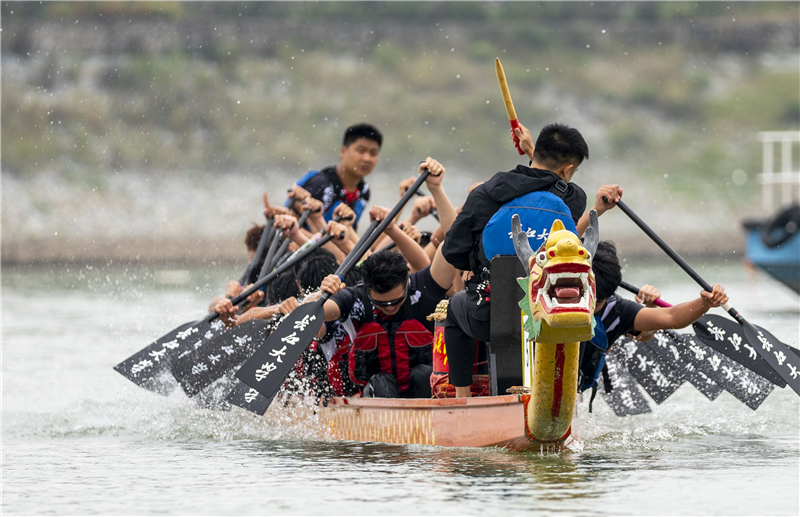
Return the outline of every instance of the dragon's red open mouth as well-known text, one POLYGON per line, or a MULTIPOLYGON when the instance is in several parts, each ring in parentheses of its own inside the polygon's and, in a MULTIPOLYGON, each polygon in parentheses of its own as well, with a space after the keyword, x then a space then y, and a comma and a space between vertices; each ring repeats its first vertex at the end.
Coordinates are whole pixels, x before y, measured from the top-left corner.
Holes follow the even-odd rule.
POLYGON ((568 263, 570 264, 558 264, 545 269, 537 284, 538 290, 537 296, 541 301, 542 308, 546 313, 573 312, 589 312, 593 296, 592 284, 594 280, 590 276, 590 266, 581 264, 568 263))

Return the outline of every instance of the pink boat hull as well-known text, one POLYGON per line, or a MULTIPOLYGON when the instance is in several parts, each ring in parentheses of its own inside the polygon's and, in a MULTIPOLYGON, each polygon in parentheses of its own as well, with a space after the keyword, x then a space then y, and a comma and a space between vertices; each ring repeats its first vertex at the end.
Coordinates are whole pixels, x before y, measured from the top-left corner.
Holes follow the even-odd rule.
POLYGON ((569 433, 565 439, 546 443, 533 440, 526 435, 524 395, 508 395, 489 397, 434 399, 384 399, 362 398, 333 398, 321 413, 332 435, 337 439, 402 444, 418 444, 451 447, 482 447, 493 446, 519 450, 559 449, 570 444, 574 439, 569 433))

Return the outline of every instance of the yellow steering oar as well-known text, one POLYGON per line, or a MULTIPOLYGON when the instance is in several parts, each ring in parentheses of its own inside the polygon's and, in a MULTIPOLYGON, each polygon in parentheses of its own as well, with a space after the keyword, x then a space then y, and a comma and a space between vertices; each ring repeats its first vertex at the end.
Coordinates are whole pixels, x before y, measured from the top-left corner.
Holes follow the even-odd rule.
MULTIPOLYGON (((498 57, 496 59, 496 74, 505 106, 512 130, 520 127, 510 94, 502 65, 498 57)), ((519 154, 522 155, 524 154, 520 147, 519 139, 514 131, 512 132, 514 141, 519 154)))

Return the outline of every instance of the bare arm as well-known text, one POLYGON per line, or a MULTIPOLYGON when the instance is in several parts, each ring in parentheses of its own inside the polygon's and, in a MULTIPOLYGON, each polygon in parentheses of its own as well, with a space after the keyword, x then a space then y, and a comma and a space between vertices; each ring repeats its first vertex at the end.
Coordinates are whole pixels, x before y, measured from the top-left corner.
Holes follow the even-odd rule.
POLYGON ((412 272, 421 270, 431 264, 429 257, 421 246, 397 226, 393 223, 387 226, 386 233, 397 246, 398 250, 401 252, 408 262, 412 272))
POLYGON ((634 321, 634 329, 638 331, 646 331, 666 329, 676 329, 683 328, 695 322, 711 308, 720 306, 728 302, 728 298, 723 288, 716 283, 712 288, 712 292, 702 291, 700 297, 692 301, 679 304, 669 308, 652 308, 646 307, 640 310, 634 321))
POLYGON ((450 229, 456 217, 456 211, 448 197, 442 185, 445 169, 439 162, 429 156, 419 167, 420 173, 426 168, 431 172, 426 180, 426 184, 434 200, 439 216, 440 223, 445 233, 450 229))
POLYGON ((441 226, 440 226, 432 233, 430 241, 424 248, 426 253, 432 261, 435 255, 436 251, 440 246, 444 239, 445 234, 441 226))
POLYGON ((432 278, 440 287, 448 289, 452 286, 457 270, 442 256, 442 247, 440 246, 436 251, 430 270, 432 278))

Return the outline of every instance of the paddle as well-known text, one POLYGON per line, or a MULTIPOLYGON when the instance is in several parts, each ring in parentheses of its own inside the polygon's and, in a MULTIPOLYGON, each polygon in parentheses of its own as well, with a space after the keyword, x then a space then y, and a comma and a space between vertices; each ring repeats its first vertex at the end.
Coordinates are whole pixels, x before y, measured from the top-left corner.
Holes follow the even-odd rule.
MULTIPOLYGON (((773 382, 745 365, 734 361, 730 358, 719 354, 717 348, 710 346, 699 336, 679 334, 672 330, 657 332, 655 338, 647 342, 655 350, 671 360, 684 362, 698 373, 724 388, 751 408, 756 409, 771 391, 773 382)), ((640 288, 623 281, 620 286, 633 293, 638 293, 640 288)), ((785 382, 767 365, 763 363, 767 373, 771 375, 785 386, 785 382)), ((667 308, 673 306, 659 298, 653 302, 658 306, 667 308)), ((693 382, 698 389, 705 394, 704 388, 693 382)), ((702 317, 697 323, 702 327, 702 317)))
MULTIPOLYGON (((784 344, 765 330, 757 328, 750 323, 735 309, 730 304, 726 304, 722 307, 742 326, 746 340, 751 343, 761 344, 755 347, 757 353, 780 375, 799 396, 800 394, 800 362, 795 354, 784 344)), ((687 262, 681 257, 621 200, 616 203, 634 223, 638 226, 660 247, 693 279, 706 291, 711 292, 711 286, 691 268, 687 262)))
POLYGON ((666 331, 658 331, 652 339, 647 342, 651 349, 664 361, 672 364, 680 375, 710 400, 715 400, 724 389, 716 383, 707 375, 701 371, 699 361, 692 356, 686 360, 679 353, 678 348, 683 346, 666 331))
POLYGON ((660 404, 676 391, 680 387, 684 380, 673 364, 665 361, 647 344, 632 339, 622 343, 625 351, 625 367, 657 404, 660 404))
MULTIPOLYGON (((267 398, 272 398, 278 390, 302 353, 315 337, 324 322, 324 304, 330 296, 326 291, 317 301, 302 305, 290 314, 274 331, 254 355, 243 364, 236 374, 238 378, 267 398)), ((373 221, 369 228, 346 258, 335 274, 342 278, 351 270, 366 251, 377 239, 414 194, 428 176, 429 172, 426 168, 385 218, 376 226, 377 221, 373 221)))
MULTIPOLYGON (((780 387, 784 387, 786 383, 769 365, 762 357, 757 354, 755 348, 747 341, 740 336, 738 332, 741 328, 736 323, 716 315, 703 315, 692 325, 698 339, 712 348, 724 354, 745 367, 780 387)), ((623 281, 619 286, 637 295, 640 288, 623 281)), ((660 307, 672 307, 672 305, 659 298, 653 302, 660 307)))
POLYGON ((256 250, 252 258, 239 281, 239 284, 244 286, 248 284, 252 273, 258 263, 263 261, 265 250, 267 247, 267 243, 270 242, 274 234, 273 222, 273 218, 268 218, 265 226, 263 230, 256 250))
MULTIPOLYGON (((215 312, 211 312, 203 318, 194 322, 186 323, 176 328, 115 366, 114 369, 133 382, 147 389, 157 391, 160 383, 157 378, 170 367, 174 359, 202 343, 204 338, 208 339, 213 337, 213 333, 224 330, 224 324, 216 318, 220 315, 215 312)), ((278 275, 269 274, 256 282, 250 287, 231 300, 232 305, 238 305, 278 275)), ((283 272, 293 264, 286 262, 279 272, 283 272)), ((320 246, 328 242, 332 236, 327 239, 323 238, 318 242, 320 246)), ((301 260, 307 255, 297 255, 296 260, 301 260)), ((310 247, 311 251, 316 247, 310 247)))
MULTIPOLYGON (((162 376, 174 357, 182 351, 186 342, 223 329, 223 323, 214 320, 218 314, 211 313, 203 319, 182 324, 115 366, 114 369, 129 380, 146 389, 163 394, 169 394, 174 386, 162 376)), ((265 259, 265 251, 267 244, 274 236, 273 219, 269 217, 261 235, 257 249, 239 281, 240 285, 247 283, 258 263, 265 259)), ((247 294, 243 293, 238 297, 234 299, 240 301, 256 290, 250 290, 247 294)))
POLYGON ((601 389, 601 395, 617 416, 630 416, 652 412, 648 403, 638 388, 636 379, 626 370, 624 362, 624 352, 622 348, 612 347, 606 358, 612 389, 610 393, 601 389))
MULTIPOLYGON (((255 319, 243 323, 226 332, 207 340, 200 340, 191 348, 178 355, 171 367, 173 375, 190 398, 198 393, 232 368, 243 361, 255 351, 258 344, 263 342, 270 333, 273 323, 269 320, 255 319)), ((263 277, 257 284, 265 285, 304 259, 318 248, 332 240, 333 236, 328 234, 317 240, 310 246, 263 277)))
MULTIPOLYGON (((283 234, 283 229, 277 231, 278 235, 273 243, 274 248, 271 247, 266 260, 263 265, 260 276, 263 276, 274 268, 283 256, 292 240, 283 234), (277 241, 281 241, 278 246, 277 241)), ((297 220, 298 228, 302 228, 311 212, 311 209, 306 209, 297 220)))
MULTIPOLYGON (((510 94, 502 65, 500 62, 499 58, 496 58, 496 74, 507 113, 512 130, 520 127, 510 94)), ((523 155, 524 153, 521 149, 519 139, 515 133, 513 133, 513 139, 519 155, 523 155)))

